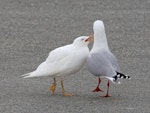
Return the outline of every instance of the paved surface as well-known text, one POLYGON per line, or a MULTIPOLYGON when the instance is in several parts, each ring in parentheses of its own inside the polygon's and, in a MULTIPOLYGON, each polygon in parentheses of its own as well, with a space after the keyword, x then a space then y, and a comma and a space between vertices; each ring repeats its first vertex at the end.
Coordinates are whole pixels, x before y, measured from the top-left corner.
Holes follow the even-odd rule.
MULTIPOLYGON (((75 113, 146 113, 150 113, 150 0, 1 0, 0 3, 0 113, 75 113), (132 79, 129 81, 123 81, 121 85, 111 84, 111 88, 110 92, 113 97, 107 98, 99 97, 105 93, 95 93, 91 92, 97 83, 97 78, 93 76, 84 68, 78 73, 65 78, 65 90, 76 95, 72 97, 63 97, 61 94, 61 87, 58 79, 58 86, 55 95, 51 95, 49 91, 49 86, 52 81, 52 79, 48 77, 41 78, 23 79, 19 76, 25 73, 32 71, 46 58, 49 52, 55 48, 72 42, 77 36, 84 35, 88 35, 92 33, 92 24, 96 19, 100 19, 104 21, 106 27, 106 31, 110 47, 113 53, 117 56, 122 72, 131 75, 132 79)), ((103 79, 102 84, 102 89, 106 90, 106 79, 103 79)))

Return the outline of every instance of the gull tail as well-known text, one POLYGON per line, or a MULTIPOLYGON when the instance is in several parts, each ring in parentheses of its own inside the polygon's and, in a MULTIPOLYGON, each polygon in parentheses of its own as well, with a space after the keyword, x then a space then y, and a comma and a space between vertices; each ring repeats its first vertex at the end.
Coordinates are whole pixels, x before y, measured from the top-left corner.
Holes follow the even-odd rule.
POLYGON ((127 75, 125 75, 119 72, 115 72, 117 73, 115 76, 111 77, 105 77, 107 78, 114 83, 116 83, 120 84, 120 80, 119 82, 118 79, 131 79, 131 77, 127 75))
POLYGON ((20 75, 24 78, 28 78, 37 77, 34 73, 35 72, 31 72, 23 75, 20 75))
POLYGON ((131 77, 127 75, 125 75, 119 72, 115 72, 117 73, 113 78, 115 79, 113 81, 115 82, 119 79, 131 79, 131 77))

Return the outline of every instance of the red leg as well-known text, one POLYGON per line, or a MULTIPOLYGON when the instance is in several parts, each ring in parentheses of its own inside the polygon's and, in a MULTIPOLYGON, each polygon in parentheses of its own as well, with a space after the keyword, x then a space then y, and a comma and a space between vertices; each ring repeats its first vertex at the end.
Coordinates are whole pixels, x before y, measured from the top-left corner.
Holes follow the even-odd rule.
POLYGON ((95 92, 99 92, 99 91, 103 92, 103 90, 101 90, 100 86, 99 88, 101 81, 100 76, 98 79, 98 83, 97 87, 92 91, 95 92))
POLYGON ((109 93, 108 95, 110 85, 110 81, 108 79, 107 88, 107 92, 105 96, 103 97, 110 97, 109 93))

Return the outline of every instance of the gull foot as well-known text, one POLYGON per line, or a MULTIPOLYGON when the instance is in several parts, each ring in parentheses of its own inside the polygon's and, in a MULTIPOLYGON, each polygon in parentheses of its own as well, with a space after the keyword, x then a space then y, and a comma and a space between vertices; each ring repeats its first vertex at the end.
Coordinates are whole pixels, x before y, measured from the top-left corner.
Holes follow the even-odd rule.
POLYGON ((55 89, 56 87, 53 83, 50 87, 50 91, 53 95, 55 93, 55 89))
POLYGON ((66 97, 71 96, 75 96, 73 94, 69 93, 63 93, 62 92, 63 96, 68 96, 66 97))
POLYGON ((100 97, 104 97, 107 98, 112 96, 107 94, 103 96, 100 97))
POLYGON ((97 87, 96 87, 97 88, 92 91, 95 92, 100 92, 98 91, 103 92, 105 91, 101 90, 101 88, 97 87))

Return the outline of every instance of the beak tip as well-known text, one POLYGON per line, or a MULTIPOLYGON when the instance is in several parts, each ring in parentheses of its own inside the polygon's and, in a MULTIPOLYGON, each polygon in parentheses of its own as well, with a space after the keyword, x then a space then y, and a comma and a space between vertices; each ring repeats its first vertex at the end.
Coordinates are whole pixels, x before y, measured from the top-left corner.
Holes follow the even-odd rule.
POLYGON ((88 37, 89 42, 93 42, 94 40, 94 34, 89 35, 89 39, 88 37))

